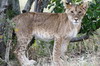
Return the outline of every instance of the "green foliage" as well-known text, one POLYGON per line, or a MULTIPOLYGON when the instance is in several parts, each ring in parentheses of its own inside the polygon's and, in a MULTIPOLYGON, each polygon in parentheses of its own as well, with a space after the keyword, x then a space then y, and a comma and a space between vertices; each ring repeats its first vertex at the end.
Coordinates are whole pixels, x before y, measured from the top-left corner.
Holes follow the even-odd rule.
POLYGON ((7 13, 7 18, 8 18, 12 19, 10 18, 14 17, 14 12, 11 10, 7 10, 6 15, 7 13))
POLYGON ((73 3, 80 2, 82 0, 72 0, 73 3))
POLYGON ((11 20, 7 19, 6 20, 6 25, 4 33, 4 41, 6 45, 8 41, 11 40, 12 40, 12 33, 14 24, 11 20))
POLYGON ((19 15, 11 9, 8 9, 6 12, 7 18, 12 19, 14 16, 19 15))
POLYGON ((56 4, 54 9, 51 11, 54 13, 60 13, 64 12, 64 7, 62 2, 61 4, 61 0, 51 0, 51 4, 50 2, 49 7, 50 9, 53 5, 54 7, 54 4, 56 4))
POLYGON ((81 33, 83 33, 90 32, 91 34, 91 32, 96 30, 96 29, 100 28, 100 0, 95 0, 95 2, 90 4, 90 8, 89 6, 87 13, 84 18, 83 21, 81 33))

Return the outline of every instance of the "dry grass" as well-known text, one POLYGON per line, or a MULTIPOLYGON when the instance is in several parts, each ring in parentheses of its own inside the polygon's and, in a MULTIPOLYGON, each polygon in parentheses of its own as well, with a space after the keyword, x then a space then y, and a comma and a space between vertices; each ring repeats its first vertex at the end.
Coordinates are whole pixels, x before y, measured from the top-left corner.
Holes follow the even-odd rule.
MULTIPOLYGON (((63 66, 100 66, 99 60, 100 62, 100 57, 97 57, 97 55, 93 55, 89 54, 85 57, 86 56, 81 56, 72 58, 68 58, 64 64, 66 64, 63 66)), ((52 66, 51 63, 49 59, 45 57, 46 58, 43 58, 39 59, 39 61, 37 65, 35 66, 52 66)))

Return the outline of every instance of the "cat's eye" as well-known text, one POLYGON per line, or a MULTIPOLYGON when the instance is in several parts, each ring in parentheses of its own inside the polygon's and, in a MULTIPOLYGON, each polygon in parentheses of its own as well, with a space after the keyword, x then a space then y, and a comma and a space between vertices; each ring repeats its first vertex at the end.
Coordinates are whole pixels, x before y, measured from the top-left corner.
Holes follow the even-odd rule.
POLYGON ((74 13, 72 10, 71 13, 74 13))
POLYGON ((81 13, 81 11, 78 12, 81 13))

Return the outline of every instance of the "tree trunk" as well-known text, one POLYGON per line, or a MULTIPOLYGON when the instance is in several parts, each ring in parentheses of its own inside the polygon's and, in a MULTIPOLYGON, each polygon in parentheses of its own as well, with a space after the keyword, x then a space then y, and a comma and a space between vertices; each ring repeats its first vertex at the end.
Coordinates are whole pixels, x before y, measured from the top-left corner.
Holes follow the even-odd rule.
POLYGON ((1 58, 5 59, 4 58, 5 54, 6 46, 4 42, 4 34, 6 21, 5 18, 6 20, 5 12, 7 8, 6 9, 7 4, 7 0, 1 0, 1 1, 0 5, 1 3, 0 10, 0 52, 1 58))
POLYGON ((25 6, 23 12, 22 10, 23 13, 28 12, 29 12, 33 3, 34 2, 35 2, 34 9, 33 11, 36 12, 43 12, 43 10, 46 6, 47 8, 47 6, 50 1, 51 0, 28 0, 25 6))
POLYGON ((7 7, 8 3, 7 5, 8 0, 0 0, 0 60, 1 58, 0 62, 1 61, 4 63, 0 64, 0 66, 5 66, 6 64, 4 60, 5 60, 5 56, 6 48, 6 44, 4 40, 4 34, 5 36, 4 32, 5 33, 6 19, 6 14, 5 14, 7 7))
POLYGON ((16 15, 20 14, 20 9, 19 0, 12 0, 12 6, 13 10, 16 14, 16 15))
POLYGON ((16 15, 20 14, 20 9, 19 0, 8 0, 8 5, 9 3, 8 8, 8 9, 12 10, 15 14, 16 15))
POLYGON ((21 13, 20 12, 19 1, 17 0, 0 0, 0 59, 3 59, 1 60, 0 61, 4 62, 4 64, 1 65, 0 63, 0 66, 5 66, 5 62, 6 64, 7 62, 8 66, 10 66, 9 63, 9 56, 10 52, 11 40, 10 41, 12 34, 12 32, 10 30, 10 24, 11 23, 7 22, 7 17, 9 13, 7 15, 6 12, 8 9, 9 8, 10 8, 17 14, 21 13))
POLYGON ((43 12, 43 9, 47 7, 47 6, 50 1, 51 0, 35 0, 34 12, 43 12))
POLYGON ((24 12, 22 13, 29 12, 34 1, 35 0, 28 0, 24 8, 25 9, 21 11, 24 12))
POLYGON ((76 42, 85 40, 89 38, 89 35, 87 34, 85 35, 84 35, 80 37, 78 37, 72 38, 70 42, 76 42))
POLYGON ((0 10, 0 56, 3 60, 4 58, 6 47, 6 46, 3 40, 4 40, 4 34, 5 28, 4 30, 5 24, 5 18, 4 9, 3 11, 1 7, 0 10))

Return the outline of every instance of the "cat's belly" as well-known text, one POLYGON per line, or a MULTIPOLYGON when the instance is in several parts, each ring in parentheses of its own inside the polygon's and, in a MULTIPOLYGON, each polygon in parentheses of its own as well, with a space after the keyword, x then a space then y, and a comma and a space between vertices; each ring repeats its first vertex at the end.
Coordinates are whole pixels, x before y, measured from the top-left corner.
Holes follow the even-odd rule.
POLYGON ((53 40, 53 35, 48 33, 49 32, 37 32, 35 35, 35 39, 37 39, 45 41, 49 41, 53 40))

